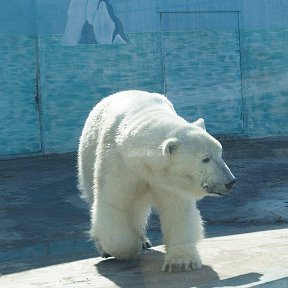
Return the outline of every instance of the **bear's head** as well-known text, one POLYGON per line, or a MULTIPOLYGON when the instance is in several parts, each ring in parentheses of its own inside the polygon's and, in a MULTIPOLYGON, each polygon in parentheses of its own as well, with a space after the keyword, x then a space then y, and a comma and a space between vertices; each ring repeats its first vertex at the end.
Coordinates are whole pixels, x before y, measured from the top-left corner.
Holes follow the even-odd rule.
POLYGON ((222 145, 206 131, 204 121, 201 117, 200 119, 195 122, 189 124, 189 126, 176 133, 172 137, 165 140, 161 145, 163 155, 166 159, 163 171, 164 178, 162 184, 187 196, 192 193, 193 196, 199 199, 208 195, 225 195, 231 188, 236 181, 235 178, 222 158, 222 145))

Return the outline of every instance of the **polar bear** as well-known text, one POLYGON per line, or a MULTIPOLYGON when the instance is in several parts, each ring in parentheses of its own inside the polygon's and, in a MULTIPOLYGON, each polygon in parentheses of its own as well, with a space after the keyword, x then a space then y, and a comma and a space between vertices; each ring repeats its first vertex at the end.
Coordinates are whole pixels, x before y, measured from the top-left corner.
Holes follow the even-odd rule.
POLYGON ((227 193, 235 182, 235 178, 223 160, 221 144, 214 138, 206 132, 203 118, 191 123, 178 116, 169 100, 163 95, 141 91, 124 91, 112 95, 104 99, 94 107, 87 119, 80 140, 78 155, 78 170, 79 188, 83 196, 91 206, 91 236, 95 240, 97 249, 103 258, 111 256, 121 259, 128 259, 140 253, 142 249, 151 245, 145 234, 145 228, 150 207, 154 206, 158 209, 166 250, 162 271, 184 271, 201 268, 201 261, 197 248, 197 243, 203 236, 202 220, 196 205, 196 201, 207 195, 223 195, 227 193))

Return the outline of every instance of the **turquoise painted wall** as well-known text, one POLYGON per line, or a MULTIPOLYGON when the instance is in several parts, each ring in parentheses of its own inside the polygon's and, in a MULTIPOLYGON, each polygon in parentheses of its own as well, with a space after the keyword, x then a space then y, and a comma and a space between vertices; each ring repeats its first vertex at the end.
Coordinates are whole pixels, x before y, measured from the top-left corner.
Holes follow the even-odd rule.
POLYGON ((57 152, 75 151, 83 124, 93 106, 105 96, 121 90, 130 89, 137 89, 161 92, 161 56, 159 52, 161 46, 160 37, 153 33, 130 34, 129 36, 130 41, 129 45, 83 45, 64 47, 61 43, 62 36, 56 35, 40 36, 41 95, 42 105, 45 110, 43 114, 44 150, 49 153, 57 152))
POLYGON ((288 135, 288 54, 286 50, 288 46, 288 29, 281 28, 265 30, 259 29, 247 31, 243 33, 243 40, 245 44, 243 53, 244 55, 243 76, 243 93, 246 103, 246 111, 247 125, 246 132, 249 137, 281 136, 288 135))
POLYGON ((81 1, 69 0, 6 0, 0 2, 0 109, 0 155, 20 155, 34 153, 62 153, 76 150, 80 133, 90 109, 103 97, 119 90, 139 89, 164 93, 171 99, 180 115, 191 121, 200 117, 205 118, 209 131, 215 135, 255 138, 273 136, 288 136, 288 2, 283 0, 211 0, 147 1, 85 0, 81 1))
POLYGON ((40 130, 40 124, 37 103, 35 100, 36 94, 37 69, 36 52, 36 42, 35 37, 24 35, 0 35, 0 112, 0 155, 7 154, 32 153, 41 151, 40 130))
POLYGON ((191 122, 196 118, 205 117, 207 129, 215 134, 223 134, 227 135, 243 133, 241 81, 240 44, 240 33, 238 27, 239 13, 235 12, 195 13, 176 13, 163 13, 161 18, 162 29, 162 33, 165 94, 170 98, 179 114, 191 122))

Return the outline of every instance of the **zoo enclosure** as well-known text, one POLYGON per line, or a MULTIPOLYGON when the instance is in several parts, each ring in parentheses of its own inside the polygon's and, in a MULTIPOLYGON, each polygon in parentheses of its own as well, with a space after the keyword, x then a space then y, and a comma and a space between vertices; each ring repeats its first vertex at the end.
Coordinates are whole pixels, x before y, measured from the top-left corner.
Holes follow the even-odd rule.
POLYGON ((5 0, 0 2, 0 67, 0 155, 49 154, 75 151, 83 124, 91 108, 105 96, 120 90, 136 89, 165 93, 175 106, 178 113, 191 122, 200 117, 205 118, 207 129, 216 136, 254 138, 276 136, 288 136, 288 2, 283 0, 211 0, 159 1, 73 0, 5 0))

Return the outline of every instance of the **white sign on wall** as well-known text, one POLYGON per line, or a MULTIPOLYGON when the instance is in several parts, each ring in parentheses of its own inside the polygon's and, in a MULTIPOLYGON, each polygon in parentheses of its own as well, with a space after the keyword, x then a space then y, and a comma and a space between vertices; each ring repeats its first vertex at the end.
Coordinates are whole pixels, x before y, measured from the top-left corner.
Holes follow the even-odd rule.
POLYGON ((93 44, 128 44, 128 39, 125 33, 123 25, 119 18, 115 14, 113 6, 109 2, 109 0, 71 0, 68 12, 68 17, 65 30, 63 37, 63 45, 93 44))

